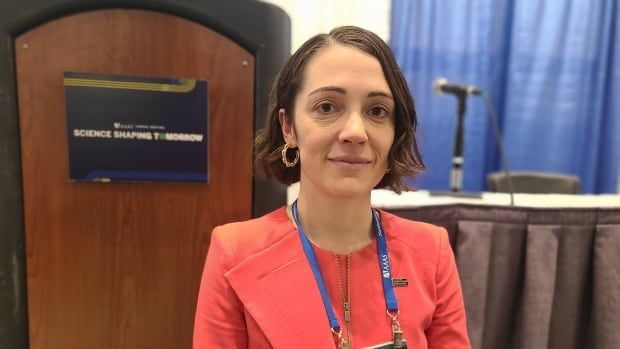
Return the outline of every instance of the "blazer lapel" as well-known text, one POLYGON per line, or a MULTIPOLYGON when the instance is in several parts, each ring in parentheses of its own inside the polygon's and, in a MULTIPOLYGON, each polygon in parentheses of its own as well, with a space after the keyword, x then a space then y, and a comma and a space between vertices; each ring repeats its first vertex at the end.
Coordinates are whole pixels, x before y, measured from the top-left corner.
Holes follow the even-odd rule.
POLYGON ((250 257, 229 271, 225 276, 250 314, 259 325, 274 348, 336 348, 318 288, 296 234, 291 233, 266 249, 250 257))

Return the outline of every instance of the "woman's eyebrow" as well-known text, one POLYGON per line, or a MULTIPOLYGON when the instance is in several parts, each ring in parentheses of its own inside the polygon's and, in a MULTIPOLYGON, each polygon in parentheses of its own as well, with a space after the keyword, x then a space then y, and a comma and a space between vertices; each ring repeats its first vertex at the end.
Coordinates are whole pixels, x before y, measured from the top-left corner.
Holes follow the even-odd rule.
POLYGON ((322 87, 315 90, 309 93, 308 96, 321 92, 335 92, 343 94, 347 95, 346 94, 346 90, 340 87, 334 86, 325 86, 327 87, 322 87))
MULTIPOLYGON (((308 96, 318 93, 323 92, 335 92, 346 95, 346 90, 340 87, 336 86, 325 86, 327 87, 322 87, 315 90, 309 93, 308 96)), ((393 99, 392 95, 386 92, 380 91, 372 91, 368 93, 367 97, 384 97, 388 98, 393 99)))
POLYGON ((393 96, 391 94, 381 91, 370 91, 367 96, 370 97, 386 97, 392 99, 393 99, 393 96))

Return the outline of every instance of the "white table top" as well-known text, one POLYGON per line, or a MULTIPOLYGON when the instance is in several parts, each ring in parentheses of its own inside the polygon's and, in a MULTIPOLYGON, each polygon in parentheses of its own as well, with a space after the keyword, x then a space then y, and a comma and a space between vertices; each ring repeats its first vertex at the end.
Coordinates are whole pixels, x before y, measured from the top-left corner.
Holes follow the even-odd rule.
MULTIPOLYGON (((380 208, 408 208, 422 206, 458 204, 487 205, 506 206, 510 205, 510 195, 505 193, 499 193, 483 192, 481 198, 469 198, 446 196, 438 196, 432 195, 429 191, 423 190, 412 192, 404 192, 399 195, 389 190, 379 189, 372 191, 371 196, 372 206, 380 208)), ((514 194, 514 205, 520 207, 555 208, 569 208, 573 207, 594 208, 620 208, 620 195, 613 194, 593 195, 535 194, 514 194)), ((299 182, 288 187, 287 196, 287 202, 290 204, 296 199, 299 191, 299 182)))

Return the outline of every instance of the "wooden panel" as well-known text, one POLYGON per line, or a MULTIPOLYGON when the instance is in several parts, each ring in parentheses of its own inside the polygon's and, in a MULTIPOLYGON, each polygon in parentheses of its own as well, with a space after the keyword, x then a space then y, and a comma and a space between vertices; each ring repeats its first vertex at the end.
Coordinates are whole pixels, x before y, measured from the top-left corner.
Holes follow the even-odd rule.
POLYGON ((251 151, 253 116, 254 61, 252 55, 223 36, 190 21, 164 14, 138 10, 106 10, 82 13, 50 22, 20 36, 15 42, 23 175, 30 348, 190 348, 195 302, 211 229, 216 225, 251 218, 251 151), (209 184, 189 183, 73 183, 68 181, 67 142, 63 74, 66 70, 159 77, 182 77, 208 80, 209 93, 209 184))

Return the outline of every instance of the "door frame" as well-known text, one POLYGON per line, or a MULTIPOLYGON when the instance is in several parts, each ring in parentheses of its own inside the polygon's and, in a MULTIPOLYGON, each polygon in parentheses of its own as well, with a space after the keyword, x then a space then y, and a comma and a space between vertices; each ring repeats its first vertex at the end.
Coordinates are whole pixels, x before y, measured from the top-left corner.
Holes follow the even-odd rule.
MULTIPOLYGON (((29 345, 26 276, 25 237, 19 130, 19 115, 17 103, 17 84, 15 72, 15 54, 13 44, 16 37, 46 22, 81 12, 105 9, 132 8, 166 13, 196 22, 229 38, 254 55, 255 60, 254 119, 254 133, 261 128, 265 120, 268 100, 267 95, 272 81, 290 54, 290 19, 283 10, 274 5, 252 0, 41 0, 5 0, 0 3, 0 310, 0 347, 26 349, 29 345)), ((286 204, 286 188, 278 183, 253 177, 252 214, 256 217, 286 204)))

